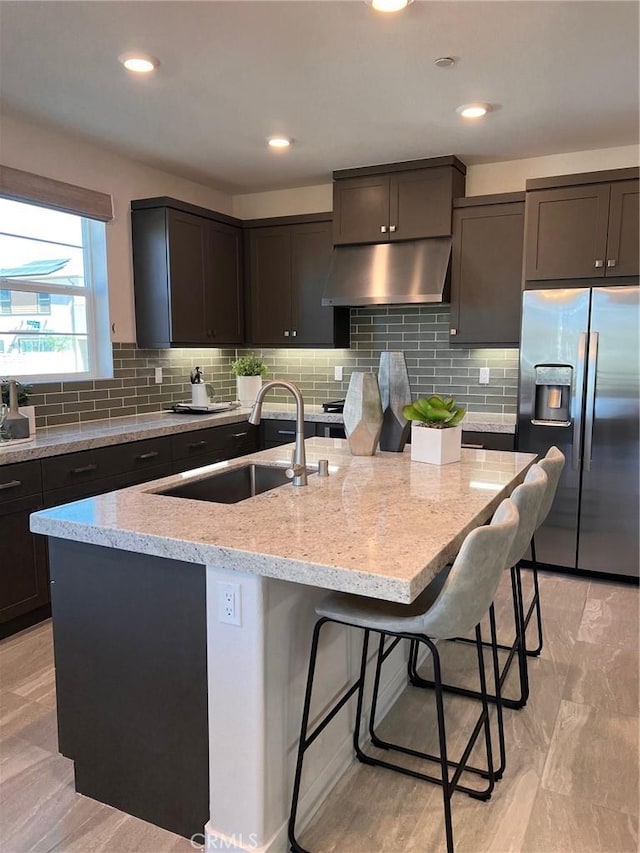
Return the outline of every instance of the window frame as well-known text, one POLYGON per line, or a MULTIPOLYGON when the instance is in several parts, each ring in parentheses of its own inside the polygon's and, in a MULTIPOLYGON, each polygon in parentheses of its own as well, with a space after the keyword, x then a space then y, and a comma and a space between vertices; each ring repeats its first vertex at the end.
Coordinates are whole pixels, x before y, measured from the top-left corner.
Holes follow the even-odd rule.
MULTIPOLYGON (((15 378, 26 384, 34 384, 50 382, 88 381, 113 378, 113 360, 110 330, 106 246, 106 221, 89 218, 78 211, 66 210, 70 215, 79 217, 81 221, 84 285, 64 285, 31 280, 23 278, 0 277, 0 289, 26 293, 45 293, 53 295, 72 295, 85 297, 86 333, 82 333, 82 337, 86 337, 88 367, 87 371, 27 374, 15 372, 15 378)), ((50 210, 61 210, 53 205, 24 199, 13 198, 0 192, 0 199, 50 210)), ((39 338, 44 332, 23 330, 20 336, 39 338)))

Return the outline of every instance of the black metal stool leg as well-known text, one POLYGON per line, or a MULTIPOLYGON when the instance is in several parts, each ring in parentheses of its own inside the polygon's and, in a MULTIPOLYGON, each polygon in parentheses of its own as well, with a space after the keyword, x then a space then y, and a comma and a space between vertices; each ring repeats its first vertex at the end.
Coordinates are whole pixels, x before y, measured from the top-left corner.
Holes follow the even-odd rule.
POLYGON ((327 620, 321 619, 315 625, 313 634, 309 666, 302 716, 299 744, 292 797, 292 803, 288 829, 288 833, 291 849, 295 853, 308 853, 298 843, 295 836, 295 825, 297 813, 304 754, 309 744, 307 738, 307 732, 311 701, 313 684, 320 630, 327 620))
POLYGON ((525 620, 525 632, 532 615, 535 609, 537 628, 537 636, 538 642, 536 647, 532 649, 526 649, 526 654, 530 656, 540 656, 543 646, 543 632, 540 601, 539 583, 536 553, 535 546, 535 538, 532 536, 531 547, 531 556, 533 584, 534 592, 525 620))
POLYGON ((498 768, 494 774, 496 780, 502 779, 506 765, 506 753, 504 733, 504 729, 503 710, 501 698, 501 687, 500 670, 498 658, 497 637, 494 606, 492 602, 489 612, 492 658, 494 678, 494 685, 496 700, 496 713, 498 732, 498 738, 500 758, 500 763, 498 768))
POLYGON ((487 757, 489 785, 487 791, 487 799, 489 798, 493 789, 495 781, 491 737, 489 710, 487 694, 486 676, 484 665, 484 651, 480 623, 475 628, 478 664, 478 668, 480 683, 480 691, 482 706, 482 715, 484 723, 485 743, 487 757))
POLYGON ((434 643, 427 640, 427 644, 433 656, 434 679, 440 753, 444 812, 447 853, 454 853, 453 831, 451 809, 451 798, 452 792, 449 781, 443 695, 439 654, 434 643))

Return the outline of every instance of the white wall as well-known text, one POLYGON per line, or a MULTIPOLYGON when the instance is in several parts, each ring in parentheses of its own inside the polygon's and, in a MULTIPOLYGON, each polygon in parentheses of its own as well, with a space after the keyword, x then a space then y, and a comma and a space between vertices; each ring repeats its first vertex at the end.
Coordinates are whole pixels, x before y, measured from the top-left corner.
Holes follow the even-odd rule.
POLYGON ((81 140, 77 137, 26 123, 13 117, 2 115, 1 120, 0 161, 5 165, 109 194, 113 196, 114 220, 107 225, 107 257, 109 286, 110 320, 116 327, 111 339, 120 342, 135 342, 135 331, 129 205, 133 199, 166 195, 225 213, 231 213, 232 201, 229 195, 217 190, 152 168, 81 140))
POLYGON ((640 163, 640 148, 636 146, 621 147, 588 151, 582 151, 511 161, 484 164, 468 167, 466 179, 466 195, 471 196, 525 190, 526 179, 630 167, 637 167, 640 163))
MULTIPOLYGON (((567 153, 542 157, 477 165, 468 167, 466 181, 466 196, 525 190, 526 179, 531 178, 638 166, 640 162, 640 150, 636 145, 615 148, 567 153)), ((332 209, 332 184, 316 186, 233 196, 233 213, 240 218, 253 218, 322 212, 332 209)))

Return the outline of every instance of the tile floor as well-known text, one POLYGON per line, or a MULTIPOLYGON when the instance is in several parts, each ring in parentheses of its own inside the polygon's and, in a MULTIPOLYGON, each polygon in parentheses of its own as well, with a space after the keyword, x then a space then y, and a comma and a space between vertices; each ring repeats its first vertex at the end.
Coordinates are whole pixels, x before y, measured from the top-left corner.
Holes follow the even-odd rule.
MULTIPOLYGON (((546 643, 540 659, 530 659, 531 697, 523 711, 506 711, 507 770, 488 804, 458 794, 452 800, 456 853, 590 853, 634 853, 638 851, 639 595, 638 588, 547 574, 541 578, 546 643)), ((194 850, 189 841, 74 793, 72 763, 57 754, 51 624, 45 623, 0 643, 0 849, 5 853, 178 853, 194 850)), ((441 791, 421 781, 356 764, 339 783, 300 840, 313 853, 418 853, 444 850, 441 791)), ((435 750, 432 705, 425 691, 408 688, 381 727, 381 735, 435 750)), ((466 698, 447 699, 450 718, 450 749, 455 752, 474 707, 466 698)), ((471 647, 443 643, 443 667, 450 680, 464 679, 471 647)), ((508 586, 504 585, 498 597, 499 624, 509 624, 508 586)))

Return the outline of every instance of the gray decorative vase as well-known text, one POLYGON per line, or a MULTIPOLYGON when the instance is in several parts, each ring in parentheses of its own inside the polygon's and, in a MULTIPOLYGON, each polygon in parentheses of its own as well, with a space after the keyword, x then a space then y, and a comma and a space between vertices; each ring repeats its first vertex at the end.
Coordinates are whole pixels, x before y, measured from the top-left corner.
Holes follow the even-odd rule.
POLYGON ((377 376, 371 372, 354 371, 351 375, 350 381, 344 404, 343 419, 351 453, 356 456, 371 456, 375 454, 379 440, 383 422, 383 415, 377 376))
POLYGON ((29 419, 20 413, 18 407, 18 401, 17 384, 15 380, 9 380, 9 397, 10 401, 8 414, 7 414, 3 425, 4 429, 13 440, 20 439, 25 439, 30 437, 29 419))
POLYGON ((383 412, 383 424, 380 440, 380 449, 384 451, 402 452, 408 439, 411 426, 410 422, 405 419, 402 413, 404 407, 412 402, 409 378, 404 352, 387 351, 381 353, 378 378, 383 412))

